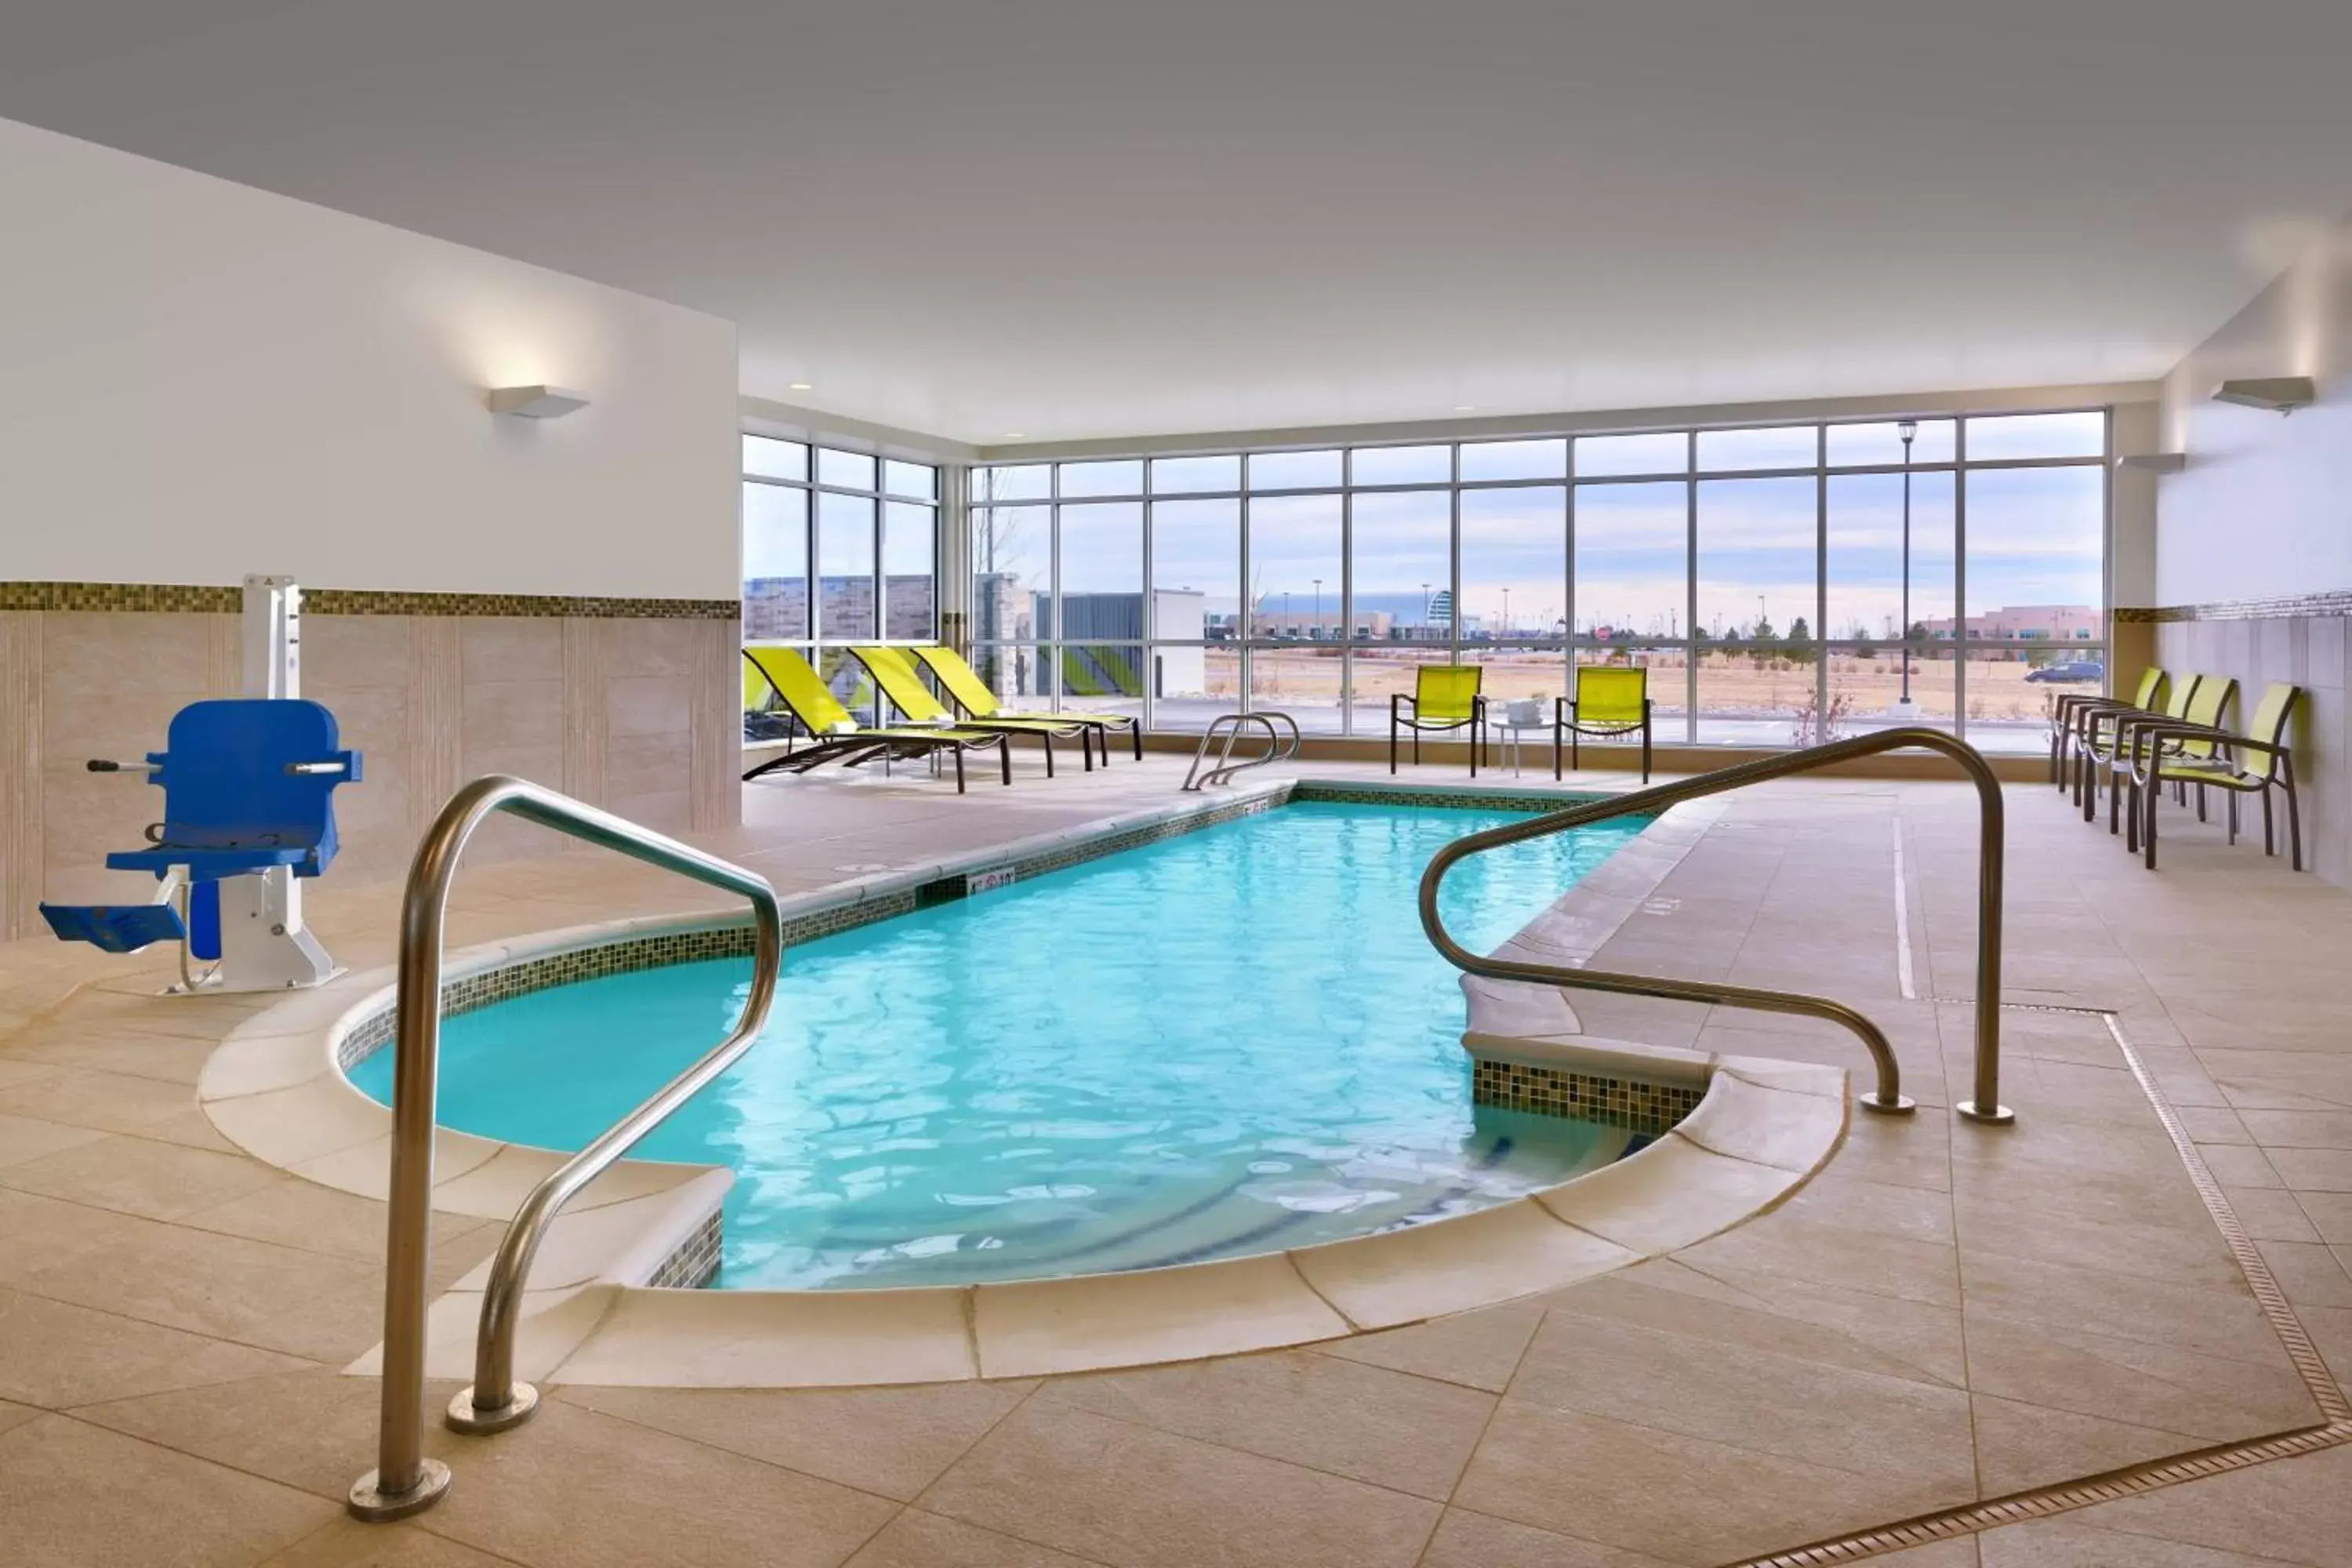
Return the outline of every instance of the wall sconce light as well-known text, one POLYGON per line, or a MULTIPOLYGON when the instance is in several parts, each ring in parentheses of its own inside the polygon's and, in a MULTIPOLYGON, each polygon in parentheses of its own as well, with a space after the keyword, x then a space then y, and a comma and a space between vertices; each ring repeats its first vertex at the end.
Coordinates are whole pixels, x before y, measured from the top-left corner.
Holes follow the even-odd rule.
POLYGON ((2181 452, 2153 452, 2120 455, 2116 460, 2117 467, 2156 474, 2174 474, 2182 471, 2188 463, 2186 454, 2181 452))
POLYGON ((486 405, 493 413, 538 419, 560 417, 589 405, 591 400, 584 392, 550 385, 529 385, 490 389, 486 405))
POLYGON ((2287 415, 2315 401, 2316 392, 2313 378, 2305 376, 2222 380, 2211 395, 2214 401, 2287 415))

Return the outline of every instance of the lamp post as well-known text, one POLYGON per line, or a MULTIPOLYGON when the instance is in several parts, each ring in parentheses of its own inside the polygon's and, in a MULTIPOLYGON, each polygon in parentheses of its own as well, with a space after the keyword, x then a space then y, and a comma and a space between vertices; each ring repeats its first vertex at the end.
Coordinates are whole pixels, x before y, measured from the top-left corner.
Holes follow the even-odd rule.
POLYGON ((1323 627, 1322 626, 1320 608, 1320 593, 1321 578, 1313 579, 1315 609, 1314 623, 1310 630, 1310 637, 1319 640, 1323 627))
POLYGON ((1430 584, 1424 580, 1422 584, 1423 609, 1422 626, 1422 634, 1424 638, 1429 637, 1430 628, 1433 626, 1433 606, 1430 595, 1430 584))
POLYGON ((1916 717, 1918 710, 1909 690, 1911 659, 1910 635, 1912 622, 1909 608, 1909 568, 1912 503, 1912 448, 1917 431, 1917 421, 1907 419, 1899 422, 1896 429, 1904 449, 1903 490, 1901 612, 1901 680, 1899 699, 1891 710, 1894 715, 1908 720, 1916 717))
POLYGON ((1506 640, 1510 637, 1511 624, 1508 605, 1509 590, 1505 586, 1501 591, 1503 610, 1502 618, 1501 635, 1506 640))

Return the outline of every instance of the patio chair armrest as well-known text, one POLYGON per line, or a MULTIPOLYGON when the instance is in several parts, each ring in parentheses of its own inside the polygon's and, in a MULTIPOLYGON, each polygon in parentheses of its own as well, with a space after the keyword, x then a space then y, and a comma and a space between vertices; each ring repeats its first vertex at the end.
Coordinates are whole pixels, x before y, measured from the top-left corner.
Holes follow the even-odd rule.
POLYGON ((1398 692, 1391 694, 1390 700, 1391 714, 1392 721, 1401 717, 1401 706, 1406 704, 1413 704, 1417 707, 1417 700, 1410 693, 1398 692))

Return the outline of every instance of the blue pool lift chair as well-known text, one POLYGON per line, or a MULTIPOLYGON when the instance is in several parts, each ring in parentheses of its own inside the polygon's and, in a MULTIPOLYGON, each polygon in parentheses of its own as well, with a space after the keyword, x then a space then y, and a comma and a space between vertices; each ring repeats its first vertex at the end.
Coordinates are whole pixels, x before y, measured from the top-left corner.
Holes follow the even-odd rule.
MULTIPOLYGON (((145 765, 91 762, 93 772, 142 772, 164 791, 164 820, 148 829, 148 847, 109 854, 110 869, 150 871, 159 881, 157 901, 140 907, 42 905, 40 910, 60 939, 88 941, 109 952, 131 952, 160 940, 180 940, 200 958, 223 957, 220 883, 232 879, 315 879, 331 864, 338 848, 332 791, 362 777, 362 754, 341 748, 334 714, 320 704, 295 698, 202 700, 181 710, 169 725, 166 752, 148 753, 145 765), (185 889, 186 912, 172 910, 171 896, 185 889)), ((226 945, 239 949, 247 973, 221 975, 229 989, 270 989, 321 980, 332 969, 301 923, 290 884, 276 889, 283 912, 268 902, 272 889, 240 884, 236 900, 247 925, 258 921, 268 930, 226 945)))

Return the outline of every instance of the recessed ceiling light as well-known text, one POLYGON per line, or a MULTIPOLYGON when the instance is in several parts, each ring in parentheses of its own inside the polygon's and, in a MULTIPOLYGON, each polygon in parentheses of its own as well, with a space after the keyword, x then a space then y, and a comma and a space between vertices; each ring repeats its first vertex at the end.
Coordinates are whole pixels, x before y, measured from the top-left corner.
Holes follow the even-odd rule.
POLYGON ((1013 440, 1026 439, 1024 432, 1006 432, 1003 439, 1013 440))
POLYGON ((1472 412, 1475 410, 1475 405, 1467 404, 1454 405, 1454 412, 1472 412))
POLYGON ((813 384, 805 382, 794 382, 788 384, 788 389, 798 392, 803 392, 813 390, 813 384))

